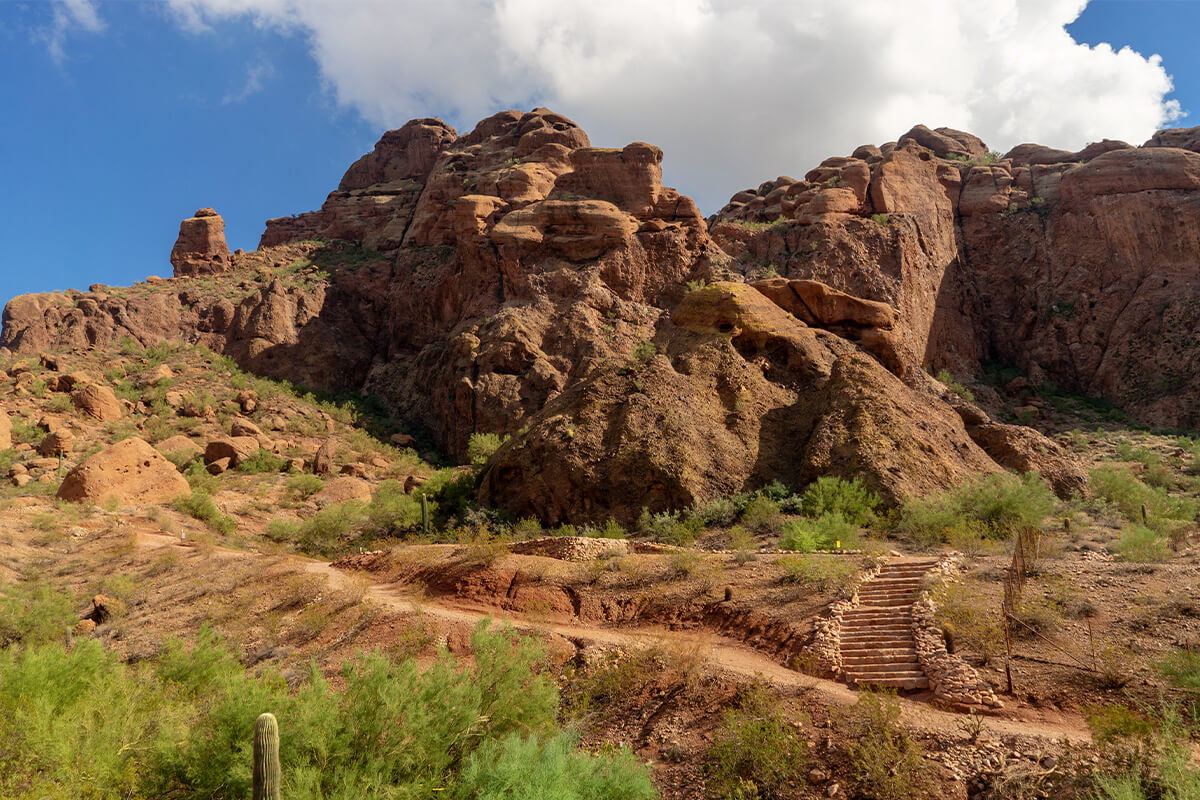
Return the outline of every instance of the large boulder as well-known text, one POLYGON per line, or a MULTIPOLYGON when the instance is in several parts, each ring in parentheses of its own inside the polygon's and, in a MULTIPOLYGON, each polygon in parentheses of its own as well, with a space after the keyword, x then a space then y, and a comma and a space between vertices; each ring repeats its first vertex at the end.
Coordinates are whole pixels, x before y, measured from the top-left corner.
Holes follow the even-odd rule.
POLYGON ((121 404, 112 389, 96 383, 85 383, 76 387, 71 394, 73 406, 86 416, 102 422, 108 422, 120 419, 122 415, 121 404))
POLYGON ((204 463, 209 464, 228 458, 230 466, 235 467, 258 452, 260 445, 258 439, 253 436, 229 436, 208 442, 204 450, 204 463))
POLYGON ((182 221, 177 239, 171 251, 170 259, 175 277, 223 273, 231 267, 230 255, 225 239, 223 218, 212 208, 201 208, 193 216, 182 221))
POLYGON ((165 502, 189 492, 189 485, 175 467, 143 439, 129 438, 116 443, 84 460, 66 475, 57 493, 59 499, 76 502, 89 501, 100 504, 111 500, 138 505, 165 502))

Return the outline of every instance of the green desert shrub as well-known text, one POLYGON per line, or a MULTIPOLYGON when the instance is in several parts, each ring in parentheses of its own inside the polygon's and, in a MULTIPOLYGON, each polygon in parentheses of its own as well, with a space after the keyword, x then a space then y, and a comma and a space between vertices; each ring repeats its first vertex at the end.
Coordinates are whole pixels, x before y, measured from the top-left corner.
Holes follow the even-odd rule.
POLYGON ((241 800, 250 796, 252 732, 256 716, 267 708, 280 720, 283 795, 291 800, 323 800, 367 797, 422 798, 448 797, 653 798, 648 773, 625 749, 594 756, 578 750, 556 722, 559 695, 545 670, 545 646, 508 630, 489 631, 485 622, 472 635, 473 660, 464 663, 444 652, 428 666, 371 652, 345 662, 335 691, 315 667, 292 688, 273 668, 253 673, 207 628, 192 646, 170 641, 156 659, 128 666, 90 639, 66 651, 61 644, 0 649, 0 797, 169 797, 187 800, 241 800))
POLYGON ((895 695, 864 690, 855 705, 848 711, 845 721, 846 731, 849 735, 849 765, 854 785, 861 796, 885 800, 907 800, 927 796, 928 791, 935 785, 925 763, 923 749, 900 724, 901 709, 895 695))
POLYGON ((764 495, 755 495, 746 505, 742 513, 741 521, 744 526, 757 533, 764 534, 775 534, 779 529, 783 521, 783 516, 778 502, 764 495))
POLYGON ((710 794, 717 798, 767 798, 782 797, 785 789, 807 766, 810 759, 804 739, 784 714, 780 700, 773 692, 762 686, 753 686, 736 708, 724 711, 706 758, 706 769, 710 794))
POLYGON ((61 639, 65 631, 77 621, 72 598, 40 581, 25 581, 0 585, 0 649, 18 643, 28 646, 33 646, 61 639))
POLYGON ((285 486, 288 492, 300 499, 306 499, 321 490, 324 486, 324 480, 315 474, 307 473, 297 473, 287 479, 285 486))
POLYGON ((942 494, 909 500, 902 509, 899 527, 921 544, 943 542, 954 532, 975 531, 990 538, 1005 539, 1024 527, 1039 527, 1055 507, 1054 495, 1035 473, 1029 473, 1020 477, 1006 473, 975 477, 957 488, 942 494))
POLYGON ((1170 556, 1170 550, 1166 537, 1156 531, 1141 525, 1131 525, 1122 531, 1119 540, 1110 547, 1119 557, 1126 561, 1143 563, 1150 562, 1162 562, 1168 560, 1170 556))
POLYGON ((840 512, 823 514, 815 519, 793 519, 784 523, 778 545, 780 549, 802 552, 811 552, 818 549, 851 548, 855 546, 858 538, 856 527, 845 519, 840 512))
POLYGON ((785 556, 778 559, 777 563, 783 570, 781 581, 785 583, 811 587, 824 591, 839 588, 847 583, 857 570, 854 565, 838 558, 815 556, 785 556))
MULTIPOLYGON (((394 535, 420 527, 422 520, 422 511, 420 494, 406 494, 402 484, 394 480, 387 480, 380 485, 371 501, 364 510, 367 521, 374 532, 380 535, 394 535)), ((427 512, 431 517, 436 514, 438 504, 427 500, 427 512)))
POLYGON ((565 733, 545 739, 513 733, 501 740, 489 740, 482 743, 467 759, 459 783, 460 796, 484 800, 573 800, 578 797, 593 800, 654 800, 658 796, 646 767, 638 763, 633 753, 626 748, 614 748, 595 755, 578 750, 576 735, 565 733))
POLYGON ((1195 521, 1200 511, 1200 502, 1191 497, 1172 495, 1162 488, 1152 488, 1141 481, 1128 469, 1112 465, 1102 465, 1090 471, 1090 485, 1094 495, 1103 499, 1118 508, 1123 516, 1130 521, 1143 522, 1141 509, 1145 508, 1149 524, 1156 525, 1163 519, 1189 521, 1195 521))
POLYGON ((1195 694, 1200 692, 1200 650, 1188 648, 1173 653, 1157 663, 1157 668, 1172 684, 1195 694))
POLYGON ((224 535, 232 534, 236 529, 237 525, 234 519, 220 511, 209 493, 203 489, 194 489, 191 494, 182 496, 174 500, 171 505, 176 509, 206 523, 213 530, 224 535))
POLYGON ((497 433, 474 433, 469 437, 467 452, 469 463, 476 467, 482 467, 487 461, 501 446, 507 438, 502 439, 497 433))
POLYGON ((852 524, 858 526, 865 525, 873 519, 875 510, 881 503, 879 496, 869 490, 858 477, 848 481, 835 476, 822 476, 807 487, 803 493, 801 501, 802 510, 806 515, 814 517, 835 513, 839 514, 852 524))
POLYGON ((264 473, 276 473, 286 471, 289 465, 289 460, 260 447, 256 452, 240 462, 236 468, 239 472, 255 474, 264 473))

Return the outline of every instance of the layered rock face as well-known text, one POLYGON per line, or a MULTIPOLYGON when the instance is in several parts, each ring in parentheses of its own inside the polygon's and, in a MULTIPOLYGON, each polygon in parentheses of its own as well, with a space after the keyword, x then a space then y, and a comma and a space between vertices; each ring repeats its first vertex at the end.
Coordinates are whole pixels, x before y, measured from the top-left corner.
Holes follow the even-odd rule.
POLYGON ((191 217, 183 220, 180 225, 179 234, 170 254, 170 260, 176 277, 194 275, 219 274, 230 269, 231 260, 224 233, 224 220, 211 208, 201 208, 191 217))
POLYGON ((706 224, 690 199, 661 184, 662 151, 646 143, 596 149, 574 122, 544 109, 494 114, 463 136, 439 120, 415 120, 386 135, 350 169, 319 211, 269 221, 259 251, 239 257, 224 297, 202 293, 187 277, 130 290, 18 297, 7 306, 0 344, 21 351, 104 345, 130 334, 145 344, 166 338, 206 344, 257 372, 319 388, 373 391, 458 459, 475 431, 511 435, 487 467, 478 490, 487 502, 556 522, 678 507, 777 479, 800 485, 822 474, 860 476, 890 499, 933 491, 1000 468, 1041 471, 1061 495, 1085 488, 1085 473, 1058 447, 1032 429, 998 424, 926 375, 942 366, 965 375, 989 358, 1026 366, 1032 378, 1107 396, 1160 424, 1196 425, 1196 376, 1195 313, 1186 309, 1197 288, 1196 154, 1179 148, 1191 135, 1165 132, 1140 149, 1106 141, 1072 154, 1026 144, 997 159, 970 133, 917 126, 896 142, 828 160, 799 180, 783 177, 742 193, 706 224))
POLYGON ((916 127, 894 143, 857 148, 850 158, 830 158, 800 181, 783 177, 737 194, 710 222, 713 236, 753 277, 769 265, 789 279, 816 279, 862 297, 891 304, 899 311, 896 333, 902 348, 923 367, 970 374, 985 360, 1012 363, 1027 371, 1032 381, 1108 399, 1141 421, 1161 426, 1193 429, 1200 426, 1200 347, 1195 346, 1200 319, 1200 190, 1200 128, 1162 131, 1139 148, 1106 139, 1074 153, 1026 143, 997 158, 977 138, 952 129, 916 127))

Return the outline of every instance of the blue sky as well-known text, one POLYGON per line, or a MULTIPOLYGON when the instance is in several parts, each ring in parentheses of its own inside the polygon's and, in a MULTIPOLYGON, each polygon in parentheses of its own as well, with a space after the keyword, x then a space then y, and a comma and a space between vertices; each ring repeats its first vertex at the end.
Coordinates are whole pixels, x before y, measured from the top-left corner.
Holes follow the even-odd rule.
MULTIPOLYGON (((971 95, 973 87, 955 87, 934 105, 897 106, 880 122, 879 104, 847 89, 806 101, 819 108, 845 103, 845 114, 832 107, 827 118, 846 121, 791 133, 795 118, 764 116, 754 122, 763 146, 748 148, 725 132, 712 138, 673 129, 668 107, 705 109, 717 125, 723 115, 708 108, 721 88, 708 78, 700 88, 662 66, 662 92, 638 94, 618 73, 590 95, 571 90, 597 74, 594 62, 566 63, 583 77, 564 87, 554 69, 541 71, 534 61, 510 76, 482 62, 457 74, 438 61, 400 64, 379 82, 369 73, 374 62, 352 63, 355 46, 328 22, 211 10, 206 0, 176 0, 175 12, 160 3, 97 2, 94 22, 69 16, 71 9, 91 9, 90 0, 0 1, 0 157, 6 184, 0 196, 0 303, 19 293, 129 284, 151 274, 170 275, 168 255, 181 219, 202 206, 213 206, 225 216, 230 247, 254 248, 267 218, 317 208, 352 160, 369 150, 382 131, 410 116, 439 114, 463 130, 490 111, 540 100, 575 116, 599 144, 618 145, 640 137, 664 145, 671 182, 701 199, 706 211, 740 188, 783 173, 800 173, 827 155, 849 151, 864 141, 882 141, 916 122, 955 125, 960 118, 1007 130, 952 98, 971 95), (707 168, 716 161, 729 167, 725 174, 707 168), (422 71, 443 70, 436 81, 422 71)), ((1096 0, 1068 30, 1079 43, 1129 45, 1143 55, 1158 53, 1176 85, 1171 98, 1200 125, 1200 62, 1192 40, 1200 25, 1200 1, 1096 0)), ((1122 123, 1122 104, 1114 99, 1096 121, 1063 131, 1030 115, 1030 128, 1062 139, 1044 143, 1074 148, 1122 123)), ((1140 84, 1151 71, 1140 61, 1130 68, 1132 92, 1154 94, 1140 84)), ((1025 100, 1014 94, 1004 112, 1020 121, 1025 100)), ((1037 72, 1051 87, 1057 79, 1052 63, 1037 72)), ((1170 124, 1189 125, 1187 116, 1170 124)))

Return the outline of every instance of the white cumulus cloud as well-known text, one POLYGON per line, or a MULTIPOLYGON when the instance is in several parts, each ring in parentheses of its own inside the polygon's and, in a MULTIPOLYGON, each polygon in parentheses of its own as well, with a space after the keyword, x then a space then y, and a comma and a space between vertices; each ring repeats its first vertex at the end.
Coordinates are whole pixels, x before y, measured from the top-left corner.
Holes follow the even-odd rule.
POLYGON ((1001 151, 1026 140, 1074 150, 1105 136, 1137 143, 1182 114, 1177 102, 1166 100, 1172 81, 1158 56, 1075 43, 1064 29, 1085 7, 1085 0, 992 0, 984 5, 950 0, 761 0, 604 0, 460 0, 453 2, 413 0, 169 0, 182 26, 198 32, 238 17, 305 37, 333 97, 381 127, 395 127, 412 117, 438 115, 463 128, 502 108, 546 105, 577 120, 597 144, 616 146, 639 139, 663 146, 668 181, 695 197, 706 211, 715 210, 736 190, 782 174, 801 175, 827 156, 847 153, 859 144, 890 141, 917 123, 970 130, 1001 151))

